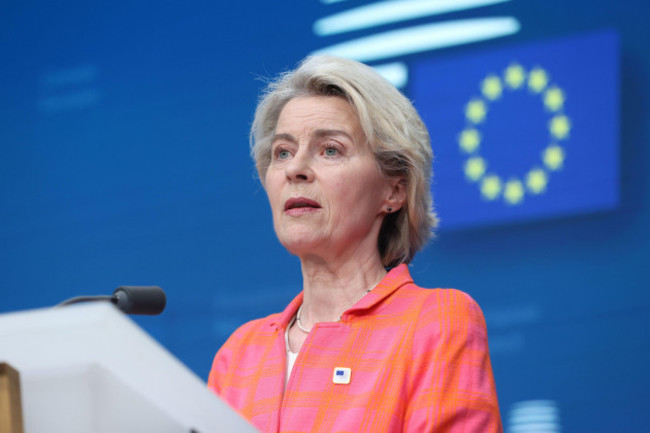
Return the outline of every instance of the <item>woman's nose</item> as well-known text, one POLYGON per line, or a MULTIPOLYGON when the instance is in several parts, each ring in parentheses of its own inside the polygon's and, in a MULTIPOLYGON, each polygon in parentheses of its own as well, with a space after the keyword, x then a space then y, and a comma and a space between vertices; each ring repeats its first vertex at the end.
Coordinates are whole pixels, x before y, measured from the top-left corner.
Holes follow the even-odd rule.
POLYGON ((312 158, 308 151, 300 149, 286 166, 286 175, 289 180, 294 182, 307 181, 312 181, 314 176, 312 168, 312 158))

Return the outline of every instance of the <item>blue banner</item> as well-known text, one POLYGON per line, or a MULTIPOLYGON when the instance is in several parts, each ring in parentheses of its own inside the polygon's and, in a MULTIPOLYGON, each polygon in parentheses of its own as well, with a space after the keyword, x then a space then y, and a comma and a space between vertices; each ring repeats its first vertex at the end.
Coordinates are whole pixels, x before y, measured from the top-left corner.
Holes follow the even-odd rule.
POLYGON ((441 229, 451 229, 532 220, 614 209, 619 205, 619 71, 618 36, 613 30, 575 37, 570 37, 451 57, 415 61, 411 68, 410 94, 429 129, 436 158, 434 164, 434 201, 441 217, 441 229))

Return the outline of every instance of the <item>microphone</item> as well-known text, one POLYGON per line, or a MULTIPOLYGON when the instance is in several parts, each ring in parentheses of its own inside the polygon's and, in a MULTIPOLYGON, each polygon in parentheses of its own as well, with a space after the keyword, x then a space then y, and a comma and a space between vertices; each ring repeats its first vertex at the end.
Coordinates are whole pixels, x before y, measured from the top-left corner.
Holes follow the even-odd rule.
POLYGON ((109 301, 126 314, 151 315, 156 315, 161 313, 164 309, 166 305, 166 296, 164 290, 157 286, 121 286, 116 289, 111 296, 102 295, 98 296, 80 296, 69 299, 57 305, 59 307, 83 302, 104 301, 109 301))
POLYGON ((166 296, 164 290, 157 286, 121 286, 116 289, 111 298, 111 302, 117 306, 120 310, 127 314, 152 315, 158 315, 163 311, 166 305, 166 296))

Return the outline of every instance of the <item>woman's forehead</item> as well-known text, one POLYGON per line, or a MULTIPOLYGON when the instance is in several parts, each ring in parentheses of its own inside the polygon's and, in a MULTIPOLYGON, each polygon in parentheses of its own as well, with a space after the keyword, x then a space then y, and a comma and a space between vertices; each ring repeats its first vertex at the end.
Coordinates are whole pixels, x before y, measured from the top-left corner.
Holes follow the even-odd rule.
POLYGON ((350 103, 344 98, 336 96, 302 96, 291 99, 283 108, 279 116, 274 135, 274 139, 278 137, 286 138, 290 135, 296 140, 298 135, 308 135, 317 137, 339 135, 346 136, 351 139, 365 141, 365 137, 357 113, 350 103))

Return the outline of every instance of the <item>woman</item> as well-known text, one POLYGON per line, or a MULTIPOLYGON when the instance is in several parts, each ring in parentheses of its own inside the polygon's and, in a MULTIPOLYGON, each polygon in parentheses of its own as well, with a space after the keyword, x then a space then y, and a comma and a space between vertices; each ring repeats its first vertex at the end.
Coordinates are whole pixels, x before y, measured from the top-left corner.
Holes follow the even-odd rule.
POLYGON ((354 61, 316 55, 269 85, 258 106, 251 131, 252 153, 272 210, 275 231, 283 247, 300 258, 304 290, 280 313, 247 323, 237 330, 217 353, 209 379, 210 387, 262 431, 321 432, 499 432, 501 425, 488 351, 485 323, 478 305, 467 295, 456 290, 422 289, 413 284, 407 265, 429 237, 437 221, 432 209, 430 186, 432 154, 427 130, 409 101, 370 68, 354 61))

